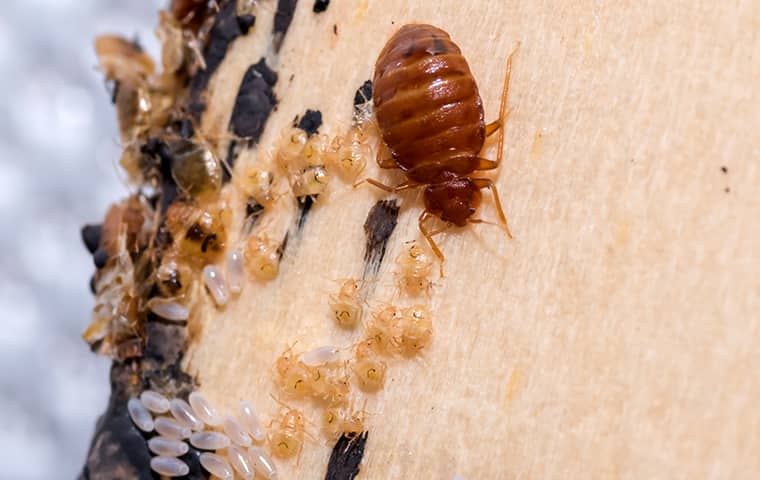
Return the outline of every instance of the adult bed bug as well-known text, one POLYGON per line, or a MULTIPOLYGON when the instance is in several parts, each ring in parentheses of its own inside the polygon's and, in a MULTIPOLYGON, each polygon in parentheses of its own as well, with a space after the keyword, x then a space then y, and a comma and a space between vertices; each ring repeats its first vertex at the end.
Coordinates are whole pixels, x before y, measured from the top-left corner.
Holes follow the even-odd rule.
POLYGON ((473 172, 498 168, 502 158, 504 137, 503 127, 513 52, 508 58, 501 98, 499 118, 495 122, 485 125, 482 103, 475 80, 461 51, 446 32, 434 26, 422 24, 410 24, 404 26, 391 37, 379 55, 375 65, 373 101, 377 121, 387 152, 377 157, 380 168, 399 168, 408 180, 392 188, 371 178, 365 181, 390 193, 424 186, 424 209, 418 220, 420 230, 442 263, 444 256, 432 237, 441 231, 431 231, 426 222, 435 215, 445 222, 461 227, 469 223, 485 223, 472 217, 481 201, 481 189, 491 189, 499 218, 510 238, 511 234, 499 199, 497 188, 489 178, 471 178, 473 172), (486 137, 499 130, 497 161, 479 157, 486 137))

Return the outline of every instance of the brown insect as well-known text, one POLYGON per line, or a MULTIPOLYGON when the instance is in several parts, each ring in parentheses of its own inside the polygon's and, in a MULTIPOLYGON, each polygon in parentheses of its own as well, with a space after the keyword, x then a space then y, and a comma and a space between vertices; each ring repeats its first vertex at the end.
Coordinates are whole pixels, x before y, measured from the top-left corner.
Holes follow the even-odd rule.
POLYGON ((425 207, 419 218, 419 229, 443 263, 444 256, 432 237, 442 231, 431 232, 427 226, 428 219, 437 215, 441 220, 460 227, 470 223, 485 223, 472 217, 481 201, 481 189, 491 189, 499 218, 510 238, 511 234, 501 205, 496 187, 490 179, 470 177, 474 171, 496 169, 501 162, 504 138, 503 126, 513 51, 508 58, 501 99, 499 118, 490 124, 484 124, 484 113, 476 82, 461 51, 446 32, 431 25, 412 24, 404 26, 390 38, 378 57, 375 67, 373 100, 377 122, 388 153, 377 156, 380 168, 397 168, 403 171, 408 180, 394 187, 385 185, 371 178, 364 181, 389 192, 397 192, 423 186, 425 207), (479 157, 486 137, 499 130, 497 161, 479 157))

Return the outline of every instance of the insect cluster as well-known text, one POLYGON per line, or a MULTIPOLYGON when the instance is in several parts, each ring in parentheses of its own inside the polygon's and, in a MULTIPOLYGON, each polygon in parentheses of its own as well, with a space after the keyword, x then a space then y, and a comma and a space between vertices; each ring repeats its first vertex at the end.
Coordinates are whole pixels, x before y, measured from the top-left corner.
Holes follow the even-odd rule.
MULTIPOLYGON (((254 408, 249 401, 241 401, 237 416, 221 415, 199 391, 191 392, 187 401, 179 398, 168 399, 157 391, 145 390, 136 398, 130 398, 127 402, 127 410, 134 424, 147 436, 148 449, 154 454, 150 464, 153 471, 167 477, 176 477, 188 475, 190 468, 185 460, 191 446, 197 451, 200 464, 207 472, 222 480, 232 480, 236 478, 252 480, 255 475, 271 480, 277 478, 276 466, 262 446, 267 437, 254 408)), ((273 429, 270 435, 280 435, 281 429, 273 429)))

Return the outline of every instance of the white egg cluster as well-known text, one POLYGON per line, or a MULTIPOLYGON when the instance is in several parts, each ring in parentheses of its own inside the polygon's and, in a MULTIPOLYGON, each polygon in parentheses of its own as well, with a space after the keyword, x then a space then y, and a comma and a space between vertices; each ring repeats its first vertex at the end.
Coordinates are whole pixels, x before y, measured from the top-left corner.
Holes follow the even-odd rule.
POLYGON ((241 293, 244 273, 243 258, 242 252, 236 248, 228 252, 224 266, 211 265, 211 264, 205 266, 202 273, 203 282, 208 290, 217 306, 223 306, 228 303, 232 295, 236 295, 241 293))
POLYGON ((155 455, 150 462, 151 468, 159 474, 169 477, 183 476, 189 474, 189 467, 180 457, 189 451, 189 445, 204 452, 199 457, 201 466, 209 473, 222 480, 232 480, 236 478, 251 480, 256 476, 268 480, 277 480, 276 468, 268 453, 258 445, 265 441, 266 436, 252 403, 241 400, 237 416, 221 415, 200 392, 192 392, 186 401, 180 398, 168 399, 158 392, 147 390, 142 392, 139 398, 130 398, 127 403, 128 412, 135 425, 144 432, 154 432, 158 434, 148 440, 148 448, 155 455))

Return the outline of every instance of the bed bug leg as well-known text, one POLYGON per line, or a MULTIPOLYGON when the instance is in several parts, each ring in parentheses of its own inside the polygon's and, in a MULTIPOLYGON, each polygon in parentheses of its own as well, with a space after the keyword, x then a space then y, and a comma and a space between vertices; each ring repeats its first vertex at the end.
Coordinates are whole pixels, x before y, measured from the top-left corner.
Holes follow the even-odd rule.
MULTIPOLYGON (((499 134, 497 159, 496 162, 497 167, 501 162, 503 153, 504 139, 504 126, 508 112, 506 107, 512 66, 512 58, 519 48, 519 43, 510 54, 507 60, 506 70, 500 103, 499 118, 495 121, 485 126, 485 136, 488 137, 498 130, 499 134)), ((482 168, 478 168, 480 171, 482 168)))
POLYGON ((398 165, 393 157, 390 152, 385 142, 381 142, 377 152, 376 161, 379 167, 385 169, 391 169, 398 168, 398 165))
POLYGON ((443 278, 444 274, 443 266, 445 258, 444 255, 436 243, 433 239, 433 236, 444 231, 442 230, 432 232, 428 230, 425 224, 429 218, 431 218, 435 215, 427 210, 423 210, 418 220, 419 229, 440 261, 440 277, 443 278))
POLYGON ((497 188, 491 179, 478 178, 480 179, 472 179, 472 182, 477 188, 481 189, 488 188, 491 192, 493 194, 494 202, 500 220, 509 238, 513 238, 505 215, 500 201, 497 188))
POLYGON ((419 183, 411 181, 404 182, 396 186, 389 186, 369 177, 354 184, 353 187, 356 188, 364 183, 368 183, 380 189, 390 193, 394 193, 421 186, 419 183))

